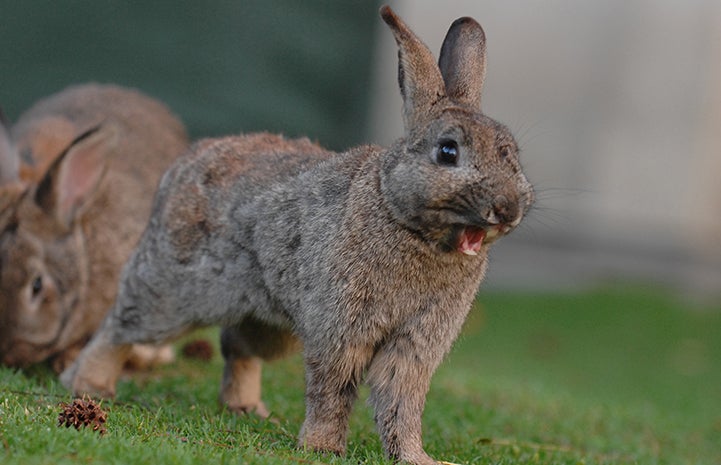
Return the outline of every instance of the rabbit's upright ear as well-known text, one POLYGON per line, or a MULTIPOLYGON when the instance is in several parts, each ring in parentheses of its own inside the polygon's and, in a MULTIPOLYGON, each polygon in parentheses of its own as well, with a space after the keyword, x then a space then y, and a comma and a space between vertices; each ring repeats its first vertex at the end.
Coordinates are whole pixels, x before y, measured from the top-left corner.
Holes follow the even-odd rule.
POLYGON ((10 139, 7 121, 1 108, 0 111, 0 186, 18 180, 19 158, 10 139))
POLYGON ((35 202, 49 214, 54 215, 59 222, 67 226, 71 225, 97 189, 106 171, 108 163, 108 155, 115 143, 116 135, 112 128, 97 126, 83 133, 74 139, 70 145, 52 164, 39 183, 35 193, 35 202))
POLYGON ((471 107, 475 110, 480 110, 482 86, 485 78, 486 62, 486 41, 483 29, 473 18, 464 17, 458 19, 451 25, 442 45, 439 61, 439 67, 443 77, 448 97, 454 102, 471 107))
POLYGON ((404 104, 404 120, 406 133, 418 126, 427 118, 435 105, 445 99, 445 86, 440 72, 433 56, 428 48, 387 5, 381 8, 380 13, 382 18, 391 29, 399 48, 398 80, 404 104))

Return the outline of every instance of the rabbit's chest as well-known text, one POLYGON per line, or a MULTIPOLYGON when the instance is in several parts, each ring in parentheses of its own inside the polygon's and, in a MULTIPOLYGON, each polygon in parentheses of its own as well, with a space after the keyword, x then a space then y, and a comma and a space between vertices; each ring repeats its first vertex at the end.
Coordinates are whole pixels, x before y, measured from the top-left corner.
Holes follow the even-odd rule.
POLYGON ((335 280, 341 290, 340 304, 334 311, 347 315, 347 320, 359 322, 370 331, 374 329, 381 335, 403 326, 423 313, 435 313, 441 321, 444 315, 465 314, 470 306, 485 272, 486 264, 485 255, 476 257, 450 256, 437 257, 416 251, 414 256, 400 245, 396 251, 393 247, 385 250, 371 247, 365 250, 374 251, 367 259, 358 258, 337 273, 335 280))

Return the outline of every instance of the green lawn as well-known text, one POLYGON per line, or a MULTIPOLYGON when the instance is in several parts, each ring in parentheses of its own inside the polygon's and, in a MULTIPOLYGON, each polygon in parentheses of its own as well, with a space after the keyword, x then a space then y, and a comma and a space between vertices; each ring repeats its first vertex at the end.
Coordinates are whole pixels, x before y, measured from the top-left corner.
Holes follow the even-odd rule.
MULTIPOLYGON (((425 447, 433 457, 462 464, 721 464, 721 305, 691 305, 654 290, 612 288, 580 294, 482 294, 457 344, 434 378, 424 418, 425 447)), ((295 438, 304 415, 302 362, 298 356, 269 366, 265 372, 265 400, 276 421, 237 417, 217 407, 217 393, 222 361, 217 352, 211 363, 184 359, 171 366, 120 384, 117 401, 102 404, 108 412, 107 435, 56 427, 61 402, 70 399, 45 368, 39 367, 22 373, 0 368, 0 464, 116 464, 330 463, 335 464, 386 463, 373 427, 371 412, 362 400, 356 405, 346 459, 296 450, 295 438)), ((193 336, 215 338, 214 329, 193 336)))

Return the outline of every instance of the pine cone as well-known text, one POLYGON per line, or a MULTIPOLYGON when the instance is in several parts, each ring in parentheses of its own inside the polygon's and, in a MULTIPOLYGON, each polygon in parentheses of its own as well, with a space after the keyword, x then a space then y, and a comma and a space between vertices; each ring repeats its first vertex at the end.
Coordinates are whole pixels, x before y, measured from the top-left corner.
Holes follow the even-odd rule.
POLYGON ((212 359, 213 355, 213 347, 208 341, 201 339, 189 342, 182 347, 182 353, 186 358, 202 360, 203 361, 208 361, 212 359))
POLYGON ((81 399, 77 398, 71 403, 65 403, 63 402, 59 404, 62 409, 58 417, 58 427, 63 426, 69 427, 74 426, 78 431, 81 427, 92 426, 92 429, 102 435, 106 432, 105 423, 107 419, 107 413, 97 404, 90 398, 84 397, 81 399))

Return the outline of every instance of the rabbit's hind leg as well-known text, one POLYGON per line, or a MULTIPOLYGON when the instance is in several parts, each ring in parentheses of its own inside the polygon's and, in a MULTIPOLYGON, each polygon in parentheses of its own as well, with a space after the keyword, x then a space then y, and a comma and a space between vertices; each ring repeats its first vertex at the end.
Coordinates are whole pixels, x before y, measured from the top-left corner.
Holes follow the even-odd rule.
POLYGON ((288 330, 271 326, 260 322, 248 316, 240 324, 223 328, 221 335, 221 349, 225 360, 225 364, 220 393, 220 402, 236 413, 253 413, 264 418, 269 417, 269 412, 261 399, 261 373, 263 360, 269 361, 280 357, 299 346, 297 339, 288 330))
POLYGON ((138 278, 134 268, 128 268, 120 283, 119 291, 113 306, 100 327, 72 365, 61 374, 61 383, 78 395, 85 394, 106 397, 114 397, 117 381, 126 363, 133 354, 133 345, 139 343, 161 344, 181 335, 194 327, 182 312, 172 312, 177 307, 172 293, 153 292, 138 278))

